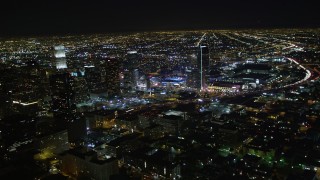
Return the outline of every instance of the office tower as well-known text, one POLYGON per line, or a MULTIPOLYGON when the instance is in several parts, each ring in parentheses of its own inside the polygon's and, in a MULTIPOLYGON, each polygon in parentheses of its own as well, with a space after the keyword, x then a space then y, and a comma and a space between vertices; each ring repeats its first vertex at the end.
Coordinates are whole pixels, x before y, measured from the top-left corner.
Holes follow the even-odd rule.
POLYGON ((75 76, 75 73, 58 73, 50 77, 50 84, 52 101, 51 106, 51 110, 53 111, 56 123, 59 128, 68 129, 68 138, 70 143, 75 143, 79 142, 83 139, 86 134, 86 122, 84 118, 76 112, 76 105, 80 103, 84 102, 88 100, 88 96, 85 79, 79 75, 75 76))
POLYGON ((104 59, 100 61, 100 66, 103 67, 103 74, 100 74, 105 77, 102 77, 102 82, 105 82, 106 90, 107 93, 109 97, 113 97, 119 95, 120 93, 120 64, 118 59, 114 58, 107 58, 109 59, 104 59))
POLYGON ((139 53, 138 55, 137 51, 128 51, 127 54, 126 59, 123 64, 124 82, 124 87, 128 88, 129 89, 134 89, 136 88, 139 76, 138 68, 139 66, 139 53))
POLYGON ((197 62, 197 66, 199 73, 199 84, 196 86, 201 90, 207 89, 206 88, 206 75, 208 75, 210 70, 209 50, 208 46, 204 46, 200 44, 198 47, 197 52, 198 50, 197 62))
POLYGON ((74 100, 75 104, 85 103, 86 102, 90 99, 88 85, 86 80, 84 76, 85 76, 85 71, 80 69, 75 72, 71 73, 74 79, 73 88, 75 98, 74 100))
POLYGON ((54 49, 55 50, 54 53, 55 58, 65 58, 66 56, 65 51, 65 47, 62 45, 58 45, 60 46, 55 46, 54 49))
POLYGON ((137 51, 129 51, 128 53, 127 51, 126 66, 129 69, 134 69, 138 68, 139 53, 138 55, 137 51))
POLYGON ((100 65, 96 65, 98 66, 86 66, 85 69, 85 74, 84 76, 86 80, 88 87, 89 92, 94 93, 98 92, 98 93, 102 92, 106 90, 105 83, 105 69, 104 67, 100 67, 100 65))
POLYGON ((68 73, 60 73, 62 74, 57 74, 50 76, 50 87, 52 100, 52 104, 51 108, 54 113, 65 113, 71 111, 72 105, 76 104, 75 103, 74 98, 75 100, 75 93, 73 89, 74 77, 70 76, 72 75, 68 73))
POLYGON ((65 51, 65 47, 61 45, 57 46, 55 46, 53 47, 54 59, 54 65, 59 71, 59 69, 63 69, 67 68, 66 56, 65 51))

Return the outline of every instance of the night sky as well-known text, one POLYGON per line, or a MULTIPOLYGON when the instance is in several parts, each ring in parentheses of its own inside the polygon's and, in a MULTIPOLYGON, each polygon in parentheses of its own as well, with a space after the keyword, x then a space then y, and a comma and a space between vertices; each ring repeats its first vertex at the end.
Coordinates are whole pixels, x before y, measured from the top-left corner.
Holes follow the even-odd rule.
POLYGON ((0 22, 0 36, 61 34, 78 33, 93 33, 116 32, 139 31, 174 30, 213 29, 238 28, 247 28, 318 27, 320 26, 320 14, 317 6, 314 2, 307 0, 294 1, 284 0, 275 1, 267 0, 239 0, 235 1, 227 0, 195 0, 191 1, 173 0, 133 0, 129 1, 117 0, 89 0, 85 1, 65 0, 50 0, 36 1, 28 0, 22 1, 12 0, 5 3, 1 1, 0 22))

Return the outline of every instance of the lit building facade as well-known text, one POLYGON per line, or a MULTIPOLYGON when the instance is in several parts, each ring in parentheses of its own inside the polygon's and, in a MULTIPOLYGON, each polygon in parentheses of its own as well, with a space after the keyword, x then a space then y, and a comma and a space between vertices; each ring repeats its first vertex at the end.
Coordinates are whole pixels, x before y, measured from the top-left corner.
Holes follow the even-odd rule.
POLYGON ((110 58, 102 60, 100 62, 103 67, 105 71, 105 79, 106 91, 109 97, 111 97, 116 96, 120 94, 120 63, 118 59, 114 58, 110 58))
POLYGON ((138 71, 139 65, 139 61, 140 57, 137 51, 131 51, 127 52, 126 58, 123 64, 123 70, 124 76, 123 83, 125 88, 131 89, 135 89, 137 85, 139 78, 139 69, 138 71))
POLYGON ((55 61, 54 66, 55 64, 56 69, 66 69, 67 67, 66 55, 65 51, 65 47, 62 45, 58 45, 60 46, 54 46, 53 48, 55 61))
POLYGON ((209 75, 210 67, 210 63, 209 50, 208 46, 205 46, 199 45, 197 51, 198 54, 197 59, 197 66, 199 73, 199 81, 198 79, 199 85, 198 83, 197 88, 202 90, 206 89, 207 85, 206 79, 206 75, 209 75))
POLYGON ((76 104, 75 103, 75 93, 73 89, 74 79, 69 73, 62 73, 60 74, 56 74, 51 76, 50 79, 50 83, 51 95, 52 101, 51 108, 53 112, 66 112, 70 110, 71 110, 72 105, 76 104))

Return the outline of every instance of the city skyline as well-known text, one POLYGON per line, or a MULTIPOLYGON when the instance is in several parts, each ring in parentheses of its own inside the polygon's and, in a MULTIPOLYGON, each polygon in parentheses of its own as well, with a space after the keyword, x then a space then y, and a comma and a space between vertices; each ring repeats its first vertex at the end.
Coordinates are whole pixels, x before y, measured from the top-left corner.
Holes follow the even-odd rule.
POLYGON ((173 1, 141 0, 127 2, 91 0, 84 1, 68 0, 43 1, 27 0, 22 2, 12 0, 3 4, 0 16, 0 179, 37 179, 41 180, 56 179, 94 179, 98 180, 139 179, 171 180, 196 179, 258 179, 309 180, 320 179, 320 16, 316 4, 306 1, 252 1, 210 1, 204 0, 189 2, 178 0, 173 1))
POLYGON ((0 38, 0 175, 2 179, 40 179, 61 178, 112 180, 117 179, 252 179, 290 179, 294 177, 301 179, 315 179, 320 173, 320 151, 319 147, 320 133, 320 80, 319 29, 260 29, 188 31, 167 31, 131 33, 25 37, 21 38, 0 38))

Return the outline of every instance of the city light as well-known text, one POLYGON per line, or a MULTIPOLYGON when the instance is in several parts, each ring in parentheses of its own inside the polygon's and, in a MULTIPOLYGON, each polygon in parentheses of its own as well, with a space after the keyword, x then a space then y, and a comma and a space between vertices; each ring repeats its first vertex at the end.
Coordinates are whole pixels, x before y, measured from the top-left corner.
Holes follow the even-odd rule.
POLYGON ((296 177, 301 179, 309 177, 314 178, 319 170, 319 119, 320 115, 319 72, 320 62, 319 29, 245 29, 223 30, 162 31, 98 34, 74 34, 52 36, 0 38, 0 159, 5 170, 0 176, 1 179, 14 179, 18 171, 28 179, 39 179, 67 177, 73 179, 117 179, 123 177, 138 179, 228 179, 232 176, 236 179, 267 179, 296 177))

